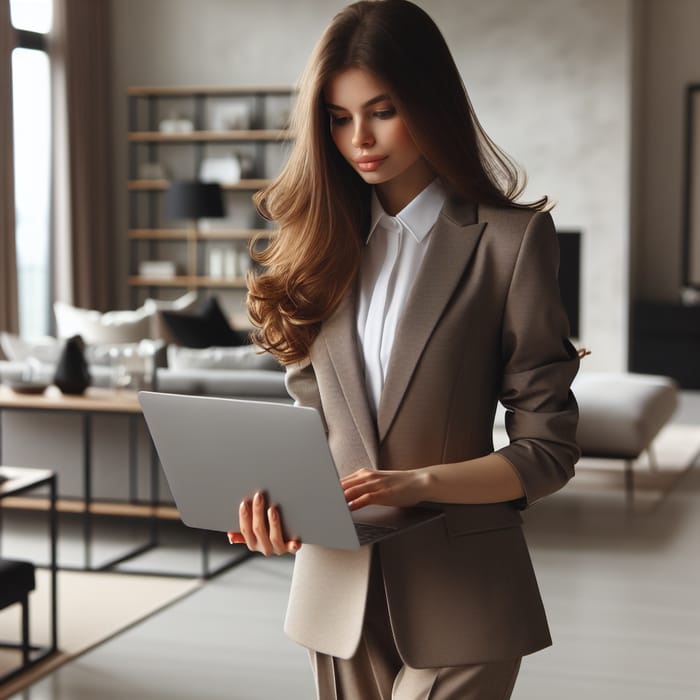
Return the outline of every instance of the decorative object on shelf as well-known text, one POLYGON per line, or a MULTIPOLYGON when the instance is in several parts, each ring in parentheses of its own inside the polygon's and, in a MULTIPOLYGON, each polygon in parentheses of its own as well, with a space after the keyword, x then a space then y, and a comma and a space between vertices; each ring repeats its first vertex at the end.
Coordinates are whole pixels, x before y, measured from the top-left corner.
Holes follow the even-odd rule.
POLYGON ((168 172, 163 164, 155 162, 146 162, 139 165, 138 174, 139 178, 143 180, 162 180, 168 178, 168 172))
POLYGON ((219 131, 248 130, 251 129, 251 113, 249 105, 245 102, 239 101, 212 106, 212 129, 219 131))
POLYGON ((691 287, 682 287, 680 291, 681 303, 685 306, 695 306, 700 305, 700 289, 695 288, 691 287))
POLYGON ((161 133, 169 134, 190 133, 195 129, 192 121, 176 114, 172 114, 169 118, 162 120, 159 125, 159 129, 161 133))
POLYGON ((224 278, 233 279, 237 277, 239 269, 238 256, 238 250, 233 246, 224 251, 224 278))
POLYGON ((54 377, 54 384, 65 394, 83 394, 90 383, 90 377, 84 353, 85 346, 81 336, 74 336, 66 340, 63 350, 59 359, 54 377))
POLYGON ((139 263, 139 274, 142 276, 152 278, 163 278, 165 279, 173 277, 177 274, 177 267, 175 262, 166 260, 144 260, 139 263))
POLYGON ((199 218, 222 218, 224 214, 222 191, 220 185, 215 183, 205 183, 197 181, 174 181, 170 185, 166 195, 166 210, 168 217, 176 219, 191 219, 192 227, 188 241, 188 269, 196 275, 197 265, 197 245, 199 218))
POLYGON ((237 275, 242 278, 245 278, 248 272, 252 266, 252 261, 247 251, 237 255, 237 275))
POLYGON ((256 171, 255 159, 250 153, 235 153, 238 159, 240 167, 241 177, 247 179, 255 177, 256 171))
POLYGON ((241 168, 241 164, 238 158, 235 154, 222 157, 208 157, 203 159, 200 169, 200 181, 204 182, 213 183, 232 184, 240 182, 242 172, 241 168))
POLYGON ((219 248, 213 248, 209 251, 208 270, 209 276, 213 278, 222 278, 224 275, 224 251, 219 248))

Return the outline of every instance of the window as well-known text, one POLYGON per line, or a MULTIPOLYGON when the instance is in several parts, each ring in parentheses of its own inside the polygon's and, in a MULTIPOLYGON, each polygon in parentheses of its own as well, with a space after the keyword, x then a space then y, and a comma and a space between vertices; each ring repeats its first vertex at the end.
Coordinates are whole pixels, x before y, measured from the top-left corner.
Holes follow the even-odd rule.
POLYGON ((46 49, 45 34, 50 29, 52 17, 52 0, 11 0, 11 22, 17 33, 17 47, 12 56, 15 203, 20 333, 24 336, 33 337, 49 333, 51 304, 50 227, 51 177, 51 111, 49 58, 46 49))

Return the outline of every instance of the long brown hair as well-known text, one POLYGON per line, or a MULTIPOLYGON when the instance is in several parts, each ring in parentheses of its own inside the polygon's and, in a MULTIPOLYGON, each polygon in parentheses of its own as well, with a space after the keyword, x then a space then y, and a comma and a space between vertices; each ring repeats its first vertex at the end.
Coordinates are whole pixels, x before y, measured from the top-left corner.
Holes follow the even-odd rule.
POLYGON ((474 202, 541 209, 547 205, 547 197, 526 205, 515 202, 526 184, 517 166, 490 140, 476 118, 457 68, 439 29, 425 11, 407 0, 362 0, 346 7, 336 15, 314 49, 302 79, 291 124, 296 141, 280 175, 254 197, 259 213, 278 224, 278 233, 263 251, 251 253, 264 270, 248 274, 248 314, 255 327, 253 340, 285 364, 305 359, 322 323, 332 314, 349 288, 358 270, 363 238, 369 219, 370 188, 342 157, 333 143, 322 90, 335 73, 352 65, 371 72, 390 87, 391 96, 418 149, 450 193, 474 202))

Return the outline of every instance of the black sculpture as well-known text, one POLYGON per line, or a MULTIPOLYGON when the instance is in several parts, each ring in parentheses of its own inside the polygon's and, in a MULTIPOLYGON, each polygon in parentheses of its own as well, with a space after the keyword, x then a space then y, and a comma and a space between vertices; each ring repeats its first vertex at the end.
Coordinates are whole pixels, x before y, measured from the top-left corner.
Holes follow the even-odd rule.
POLYGON ((54 378, 54 384, 65 394, 82 394, 90 384, 90 376, 84 354, 85 345, 81 336, 77 335, 67 339, 58 362, 54 378))

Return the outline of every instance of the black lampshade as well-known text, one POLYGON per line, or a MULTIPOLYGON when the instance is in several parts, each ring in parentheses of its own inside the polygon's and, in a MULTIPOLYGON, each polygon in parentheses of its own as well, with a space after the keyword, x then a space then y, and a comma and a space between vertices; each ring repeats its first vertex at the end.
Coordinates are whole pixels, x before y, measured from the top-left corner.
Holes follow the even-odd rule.
POLYGON ((178 219, 219 218, 224 217, 224 210, 222 192, 220 185, 216 183, 206 183, 194 181, 175 181, 170 184, 165 200, 166 214, 169 218, 178 219))

